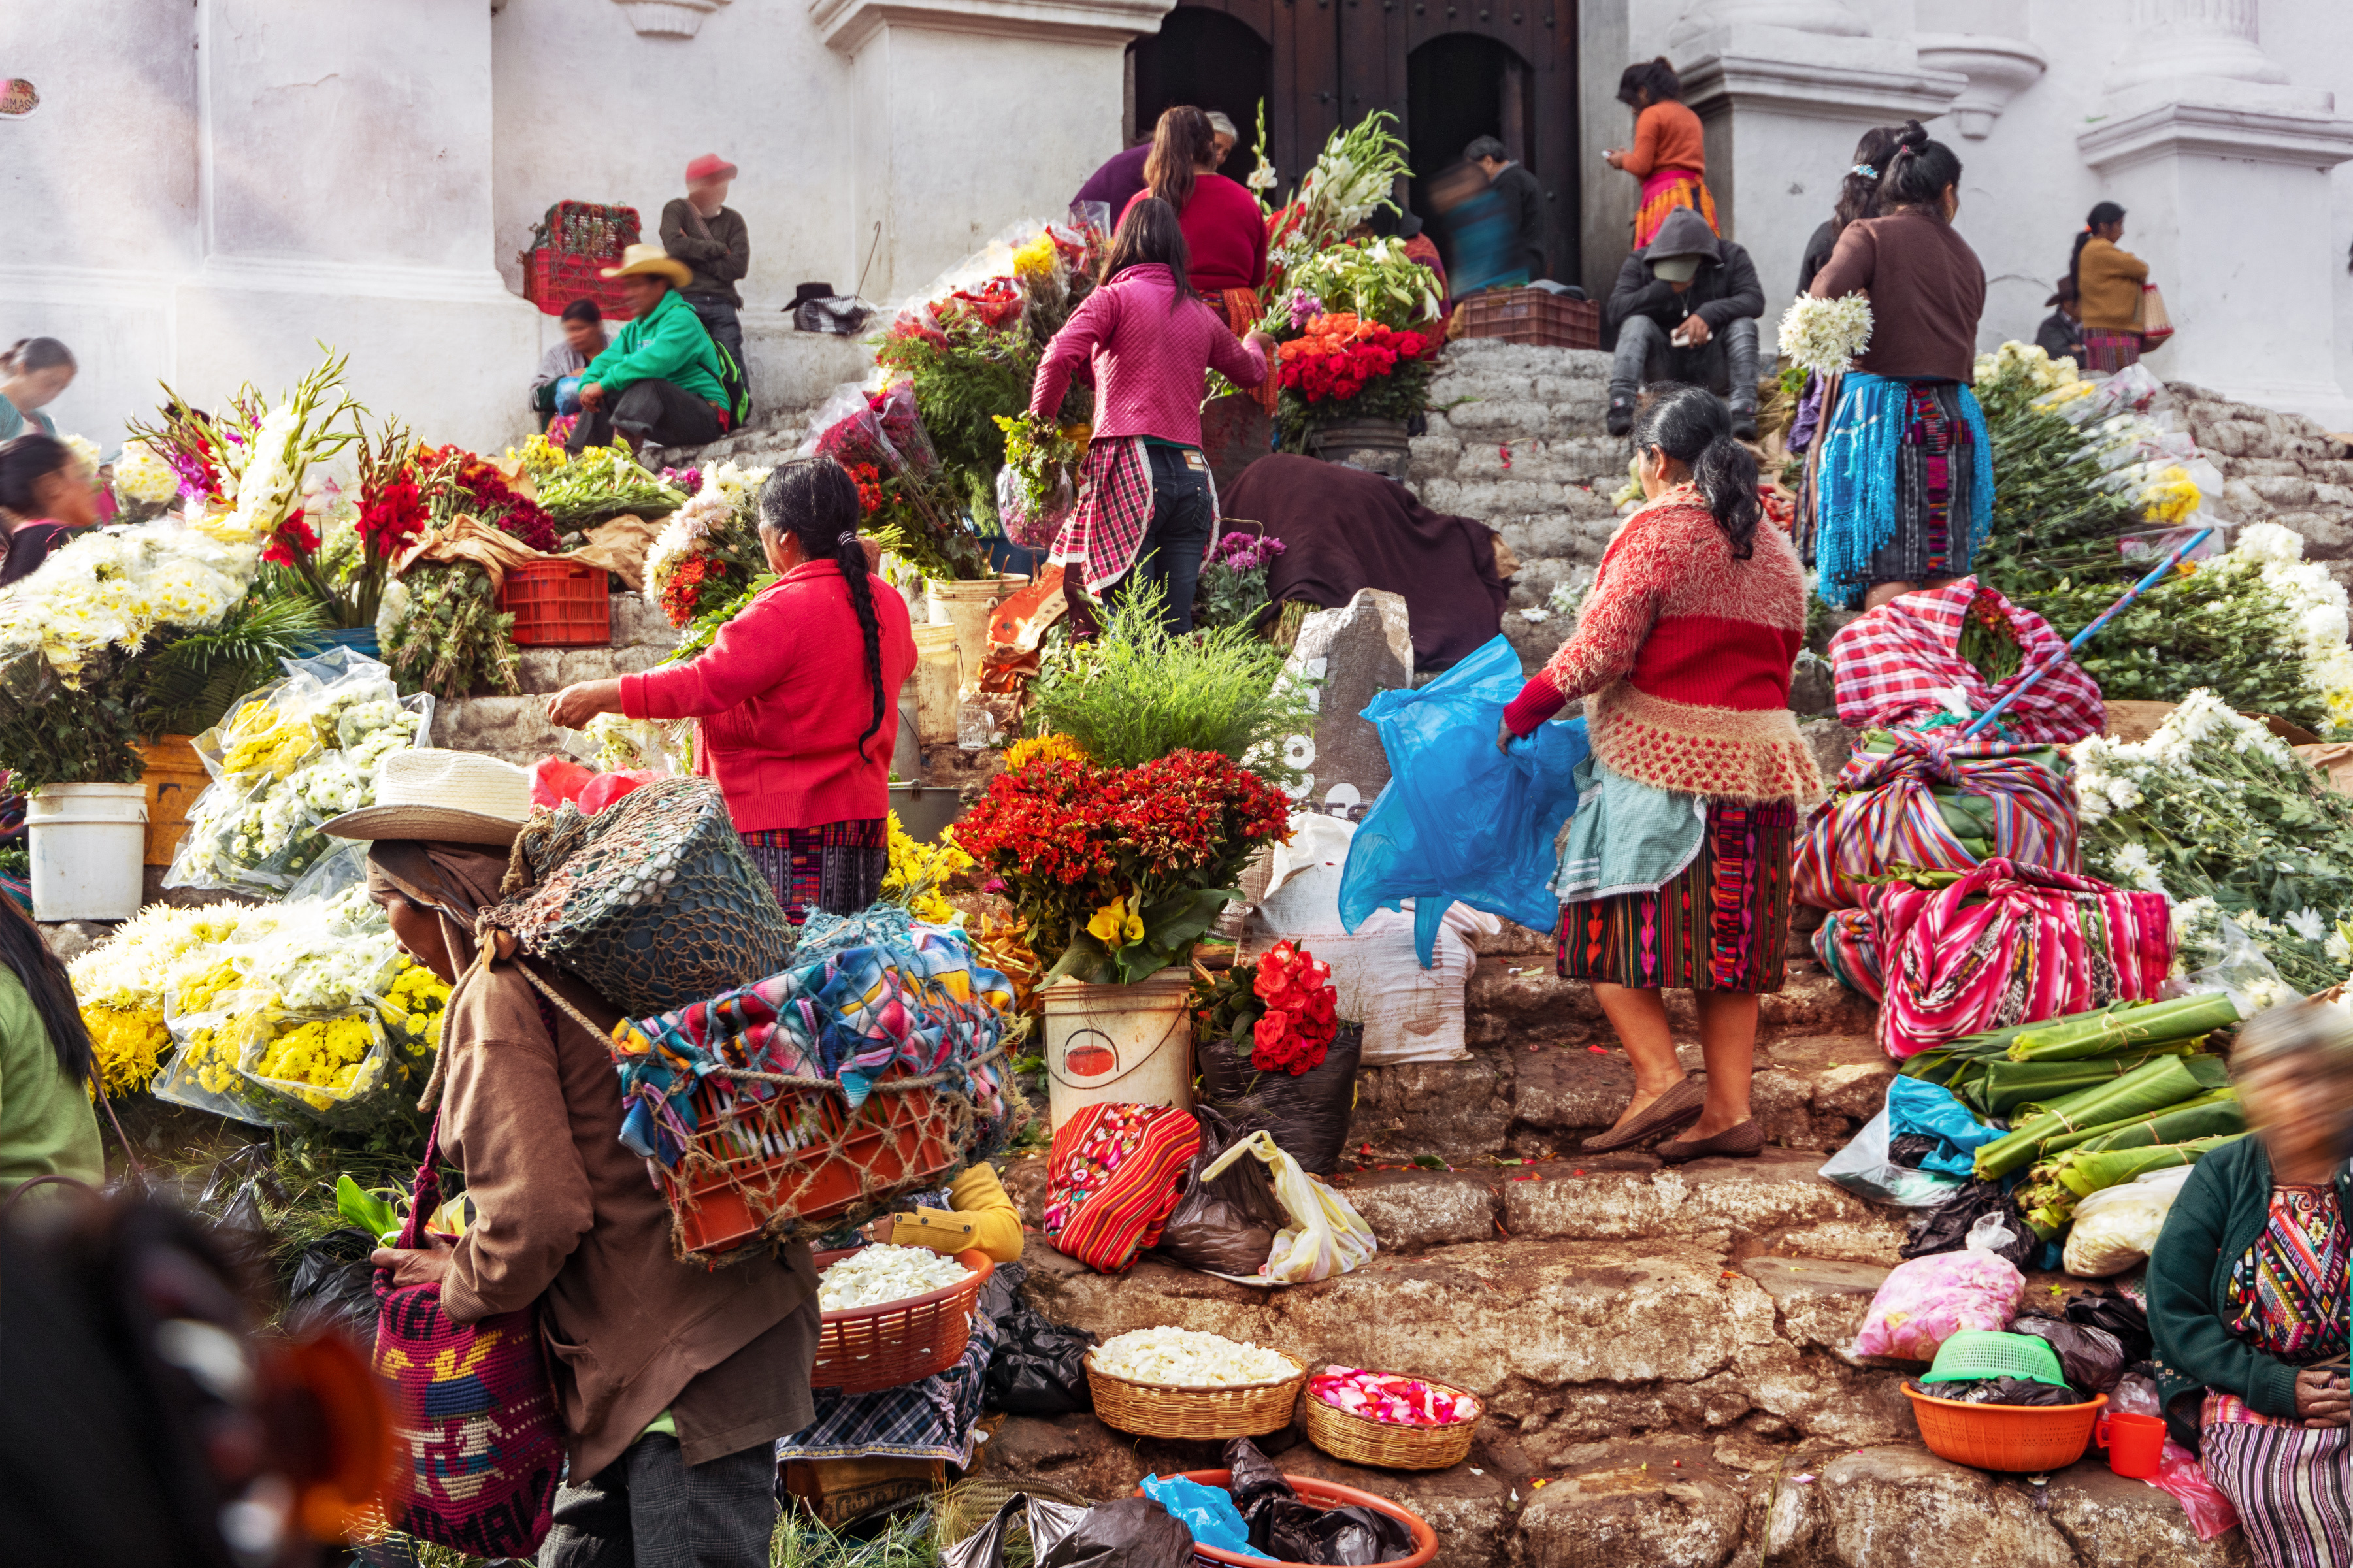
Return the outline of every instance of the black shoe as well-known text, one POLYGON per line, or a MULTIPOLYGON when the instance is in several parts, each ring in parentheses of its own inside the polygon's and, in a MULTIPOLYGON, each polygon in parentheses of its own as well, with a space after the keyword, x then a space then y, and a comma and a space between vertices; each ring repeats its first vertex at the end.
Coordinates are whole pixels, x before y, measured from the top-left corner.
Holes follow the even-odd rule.
POLYGON ((1609 436, 1619 437, 1626 437, 1630 431, 1634 410, 1634 400, 1630 397, 1612 395, 1606 416, 1606 428, 1609 436))
POLYGON ((1753 443, 1758 437, 1757 413, 1754 408, 1733 407, 1730 412, 1732 434, 1736 440, 1753 443))

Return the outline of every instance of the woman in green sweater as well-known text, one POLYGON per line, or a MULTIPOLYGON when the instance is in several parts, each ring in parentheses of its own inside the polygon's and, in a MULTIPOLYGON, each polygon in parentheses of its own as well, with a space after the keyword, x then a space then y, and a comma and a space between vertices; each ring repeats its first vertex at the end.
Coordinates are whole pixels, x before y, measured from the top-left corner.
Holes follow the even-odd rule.
POLYGON ((2253 1134, 2216 1150, 2196 1166, 2172 1207, 2147 1268, 2148 1303, 2163 1396, 2176 1437, 2201 1451, 2205 1475, 2239 1510, 2249 1550, 2259 1568, 2343 1568, 2353 1563, 2353 1432, 2348 1432, 2348 1323, 2353 1205, 2353 1022, 2335 1005, 2308 1002, 2266 1011, 2242 1029, 2232 1056, 2232 1077, 2253 1134))
POLYGON ((8 1193, 36 1176, 64 1175, 97 1188, 103 1180, 103 1155, 87 1084, 93 1068, 91 1047, 64 967, 46 947, 38 928, 13 900, 0 896, 0 1193, 8 1193))

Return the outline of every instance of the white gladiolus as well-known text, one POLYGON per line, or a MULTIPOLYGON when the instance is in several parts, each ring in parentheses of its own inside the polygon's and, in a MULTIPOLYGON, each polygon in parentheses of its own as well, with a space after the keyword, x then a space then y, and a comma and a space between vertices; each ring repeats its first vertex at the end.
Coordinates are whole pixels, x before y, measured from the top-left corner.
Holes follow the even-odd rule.
POLYGON ((1180 1387, 1229 1387, 1275 1382, 1299 1375, 1303 1368, 1287 1355, 1249 1342, 1234 1342, 1214 1333, 1168 1327, 1127 1331, 1106 1340, 1092 1354, 1092 1364, 1103 1373, 1134 1382, 1180 1387))
POLYGON ((923 1248, 881 1244, 864 1247, 830 1265, 820 1276, 820 1306, 826 1311, 852 1310, 908 1299, 956 1285, 972 1272, 957 1260, 923 1248))

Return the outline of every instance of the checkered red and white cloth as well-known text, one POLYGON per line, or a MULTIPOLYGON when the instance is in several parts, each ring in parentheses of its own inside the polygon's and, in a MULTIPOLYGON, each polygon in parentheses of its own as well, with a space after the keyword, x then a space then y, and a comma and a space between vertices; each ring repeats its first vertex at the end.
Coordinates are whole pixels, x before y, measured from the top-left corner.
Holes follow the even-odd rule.
POLYGON ((1150 525, 1155 507, 1152 471, 1145 444, 1140 439, 1109 437, 1093 440, 1081 466, 1078 503, 1059 534, 1048 561, 1081 576, 1088 592, 1098 594, 1129 571, 1150 525))
MULTIPOLYGON (((1938 589, 1910 593, 1862 616, 1831 637, 1830 651, 1838 718, 1851 729, 1907 729, 1941 716, 1982 713, 2028 671, 2066 645, 2046 621, 1967 576, 1938 589), (2010 622, 2022 655, 2021 669, 2000 685, 1989 685, 1957 649, 1965 622, 1979 594, 2010 622)), ((2065 658, 2004 710, 2000 721, 2006 740, 2063 745, 2103 731, 2105 703, 2097 685, 2073 658, 2065 658)))

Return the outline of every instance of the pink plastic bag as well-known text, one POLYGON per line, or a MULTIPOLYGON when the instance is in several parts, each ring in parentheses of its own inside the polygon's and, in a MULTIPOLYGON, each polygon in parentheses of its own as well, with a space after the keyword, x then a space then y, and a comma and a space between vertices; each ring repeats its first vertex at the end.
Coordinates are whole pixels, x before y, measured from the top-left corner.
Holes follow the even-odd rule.
POLYGON ((585 786, 596 776, 596 771, 567 758, 552 755, 543 758, 529 768, 533 805, 553 809, 565 802, 577 799, 585 786))
POLYGON ((621 770, 593 775, 578 792, 575 801, 582 812, 591 815, 597 813, 631 792, 663 776, 650 770, 621 770))
POLYGON ((2023 1298, 2025 1280, 2016 1267, 1992 1252, 1970 1248, 1907 1260, 1892 1270, 1874 1298, 1852 1353, 1932 1363, 1945 1340, 1961 1330, 2005 1331, 2023 1298))

